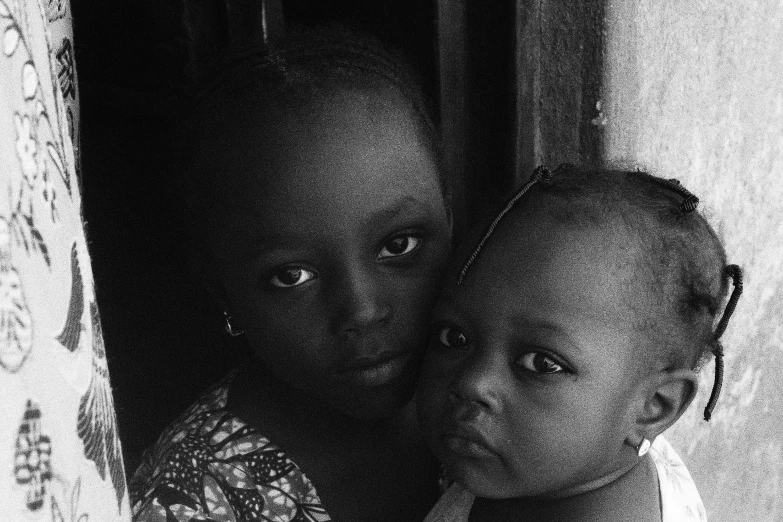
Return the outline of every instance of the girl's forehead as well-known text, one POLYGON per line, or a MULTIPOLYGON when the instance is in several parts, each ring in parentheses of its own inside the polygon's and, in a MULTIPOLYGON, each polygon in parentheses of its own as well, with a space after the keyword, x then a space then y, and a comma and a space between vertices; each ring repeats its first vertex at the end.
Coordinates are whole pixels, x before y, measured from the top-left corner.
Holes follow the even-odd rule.
POLYGON ((199 126, 204 135, 229 133, 251 129, 257 132, 263 128, 279 126, 306 127, 315 123, 331 122, 338 125, 343 116, 360 112, 367 118, 387 118, 390 113, 400 113, 412 118, 415 113, 411 102, 399 91, 391 87, 382 85, 355 86, 345 85, 321 86, 295 86, 288 89, 279 87, 271 89, 261 85, 252 85, 244 89, 227 94, 209 104, 198 116, 199 126))
POLYGON ((298 121, 283 118, 269 121, 260 128, 246 128, 232 145, 232 150, 226 152, 225 172, 244 190, 254 190, 262 195, 279 191, 283 192, 298 191, 295 195, 319 198, 326 197, 336 191, 352 191, 361 197, 363 189, 372 191, 376 197, 388 192, 411 188, 426 189, 438 184, 439 180, 434 158, 418 137, 415 127, 406 114, 399 111, 391 111, 382 118, 375 117, 376 108, 346 105, 345 109, 298 121))
MULTIPOLYGON (((432 153, 422 142, 411 118, 405 110, 389 108, 379 118, 379 109, 363 98, 342 99, 340 106, 318 109, 322 113, 300 118, 281 114, 263 120, 240 115, 239 125, 226 134, 217 134, 207 150, 202 151, 206 184, 199 189, 203 197, 221 203, 210 207, 212 214, 223 224, 216 227, 231 235, 238 221, 245 228, 260 228, 321 230, 325 228, 356 229, 381 210, 400 207, 402 201, 415 200, 420 213, 440 216, 445 210, 439 175, 432 153)), ((403 205, 405 214, 410 205, 403 205)))
POLYGON ((409 147, 423 148, 433 156, 410 107, 400 96, 391 92, 384 94, 367 90, 353 90, 330 93, 320 93, 307 99, 298 97, 263 98, 261 93, 230 100, 202 118, 191 147, 201 168, 213 171, 226 171, 239 181, 247 181, 243 174, 260 175, 274 175, 280 171, 279 167, 294 157, 308 157, 330 147, 356 148, 364 145, 367 153, 389 151, 392 147, 378 147, 380 141, 389 142, 400 156, 410 154, 409 147), (239 172, 230 172, 235 166, 239 172))

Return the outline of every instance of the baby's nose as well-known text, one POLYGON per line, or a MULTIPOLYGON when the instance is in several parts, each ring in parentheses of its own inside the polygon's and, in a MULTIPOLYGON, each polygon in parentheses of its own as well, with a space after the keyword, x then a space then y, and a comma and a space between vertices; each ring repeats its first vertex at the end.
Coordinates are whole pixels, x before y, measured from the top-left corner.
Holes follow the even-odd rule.
POLYGON ((496 412, 500 410, 501 403, 499 390, 501 386, 498 369, 494 368, 492 361, 484 355, 479 354, 467 359, 450 384, 449 389, 450 400, 459 408, 468 413, 472 412, 472 408, 478 408, 496 412))
POLYGON ((488 404, 471 400, 466 400, 455 395, 451 395, 452 407, 451 414, 454 421, 468 423, 475 421, 491 409, 488 404))

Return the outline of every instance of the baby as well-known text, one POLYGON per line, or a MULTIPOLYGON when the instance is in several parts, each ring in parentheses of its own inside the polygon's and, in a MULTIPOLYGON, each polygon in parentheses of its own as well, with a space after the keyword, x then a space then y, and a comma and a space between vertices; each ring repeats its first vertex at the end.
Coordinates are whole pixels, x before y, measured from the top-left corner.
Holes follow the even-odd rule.
POLYGON ((434 334, 426 357, 418 398, 419 415, 429 444, 454 482, 425 521, 660 521, 707 520, 699 495, 683 463, 660 434, 677 421, 697 394, 697 369, 712 354, 716 354, 716 383, 704 416, 709 418, 720 388, 722 350, 719 341, 742 289, 740 267, 726 265, 724 249, 712 228, 695 209, 699 200, 677 183, 638 172, 589 171, 564 164, 552 173, 541 167, 467 251, 456 257, 462 262, 450 279, 433 313, 434 334), (735 287, 725 311, 719 314, 732 277, 735 287))

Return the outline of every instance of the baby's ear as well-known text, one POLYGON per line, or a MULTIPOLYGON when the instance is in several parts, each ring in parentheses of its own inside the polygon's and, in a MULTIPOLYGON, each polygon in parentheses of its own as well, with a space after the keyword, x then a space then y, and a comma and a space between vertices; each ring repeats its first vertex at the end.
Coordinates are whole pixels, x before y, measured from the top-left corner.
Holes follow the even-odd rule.
POLYGON ((674 424, 690 405, 696 394, 698 387, 698 375, 694 370, 686 369, 676 369, 672 370, 662 370, 650 377, 648 384, 645 388, 646 396, 642 410, 636 421, 638 440, 644 437, 651 440, 674 424))

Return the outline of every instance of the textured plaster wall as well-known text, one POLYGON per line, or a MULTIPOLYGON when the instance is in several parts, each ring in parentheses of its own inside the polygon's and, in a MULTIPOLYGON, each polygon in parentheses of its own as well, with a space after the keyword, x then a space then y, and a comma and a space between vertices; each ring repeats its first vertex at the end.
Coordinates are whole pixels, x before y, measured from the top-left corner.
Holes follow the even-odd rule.
POLYGON ((724 390, 712 422, 700 420, 713 378, 712 364, 703 371, 700 393, 693 407, 667 435, 685 459, 701 491, 711 521, 783 521, 783 185, 783 3, 779 0, 614 0, 607 4, 605 82, 602 107, 605 127, 605 160, 611 164, 640 166, 660 175, 679 178, 702 199, 702 205, 726 244, 730 260, 746 268, 745 292, 724 338, 727 371, 724 390))

